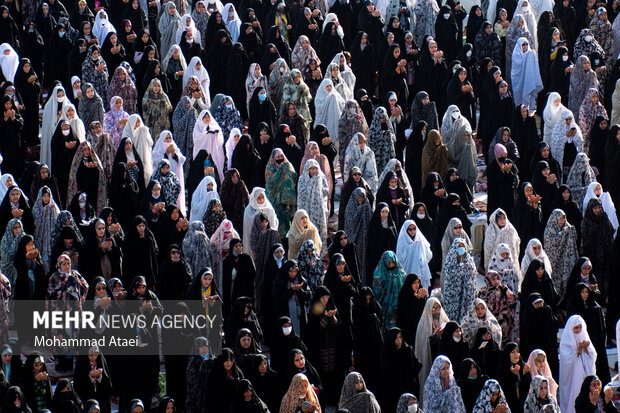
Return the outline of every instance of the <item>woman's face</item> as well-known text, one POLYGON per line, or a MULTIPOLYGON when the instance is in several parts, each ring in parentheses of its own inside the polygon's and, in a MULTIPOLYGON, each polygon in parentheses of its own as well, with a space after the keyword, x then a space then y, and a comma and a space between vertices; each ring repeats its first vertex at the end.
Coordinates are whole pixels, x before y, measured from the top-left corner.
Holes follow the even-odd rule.
POLYGON ((74 111, 73 107, 69 106, 66 112, 69 119, 73 119, 75 116, 75 109, 74 111))
POLYGON ((447 362, 446 362, 440 371, 440 378, 443 379, 448 379, 450 375, 450 364, 447 362))
POLYGON ((518 348, 516 348, 512 350, 510 354, 510 361, 515 364, 519 362, 520 358, 520 352, 518 348))
POLYGON ((365 200, 365 196, 364 194, 360 194, 357 199, 357 201, 359 205, 363 204, 365 200))
POLYGON ((306 227, 308 224, 308 217, 304 215, 305 216, 301 216, 299 221, 302 227, 306 227))
POLYGON ((396 60, 397 59, 400 57, 400 49, 401 48, 397 47, 395 48, 394 48, 393 52, 393 56, 396 60))
POLYGON ((60 270, 65 273, 68 273, 71 269, 71 261, 68 259, 66 259, 62 261, 60 265, 60 270))
POLYGON ((232 359, 231 360, 230 358, 225 361, 224 360, 223 366, 226 371, 230 371, 232 368, 234 363, 232 359))
POLYGON ((429 43, 429 51, 431 55, 434 55, 438 49, 437 46, 436 42, 432 41, 430 42, 429 43))
POLYGON ((364 150, 366 142, 366 141, 365 137, 360 136, 358 140, 359 145, 360 149, 360 150, 364 150))
POLYGON ((19 202, 20 196, 20 192, 18 189, 14 189, 10 194, 10 201, 15 204, 16 204, 19 202))
POLYGON ((585 287, 587 288, 583 288, 581 292, 581 297, 584 302, 586 302, 588 300, 590 291, 589 288, 585 287))
POLYGON ((346 262, 341 260, 336 265, 336 269, 338 273, 344 273, 346 265, 346 262))
POLYGON ((420 287, 420 281, 421 280, 417 279, 412 283, 412 290, 417 293, 420 287))
POLYGON ((544 273, 544 266, 543 268, 542 266, 537 269, 536 270, 536 274, 538 279, 541 279, 543 277, 544 273))
POLYGON ((50 204, 49 203, 51 199, 51 195, 47 192, 42 195, 42 201, 44 205, 50 204))
POLYGON ((420 208, 419 206, 416 212, 418 214, 422 214, 426 215, 426 211, 424 206, 420 206, 420 208))
POLYGON ((594 193, 595 195, 600 197, 602 193, 602 187, 600 184, 595 186, 594 193))
POLYGON ((510 137, 510 132, 506 129, 505 129, 502 134, 502 140, 504 143, 508 142, 508 141, 510 137))
POLYGON ((12 230, 13 236, 16 236, 22 233, 22 225, 19 223, 15 223, 13 226, 12 230))
POLYGON ((486 313, 486 309, 483 303, 478 303, 475 308, 476 314, 478 318, 481 318, 485 317, 486 313))
POLYGON ((459 80, 464 83, 467 77, 467 72, 464 70, 460 72, 458 76, 459 76, 459 80))
POLYGON ((303 354, 299 353, 295 355, 294 360, 295 367, 298 369, 302 369, 305 368, 305 358, 303 354))
POLYGON ((592 210, 595 215, 599 215, 602 211, 602 207, 599 205, 597 205, 593 207, 592 210))
POLYGON ((487 25, 485 29, 485 33, 488 35, 492 34, 493 32, 493 27, 491 25, 487 25))
POLYGON ((457 328, 453 333, 452 336, 455 338, 460 339, 462 336, 462 332, 461 328, 457 328))
POLYGON ((397 348, 401 348, 403 343, 403 340, 402 333, 399 332, 396 337, 395 340, 395 347, 397 348))
POLYGON ((383 208, 380 213, 381 220, 382 219, 387 219, 389 215, 389 209, 387 208, 383 208))
POLYGON ((476 364, 472 363, 469 370, 468 377, 475 378, 476 378, 478 374, 478 370, 475 365, 476 364))
POLYGON ((581 267, 581 273, 584 277, 589 275, 592 269, 592 267, 590 264, 586 264, 581 267))
POLYGON ((105 223, 101 222, 99 222, 96 226, 95 230, 96 230, 97 237, 102 238, 105 234, 105 223))
POLYGON ((211 273, 207 273, 201 277, 201 284, 203 288, 207 288, 210 286, 213 279, 213 275, 211 273))
POLYGON ((559 227, 562 228, 565 224, 566 220, 566 216, 562 215, 557 221, 559 227))
POLYGON ((533 195, 533 187, 529 186, 525 187, 524 191, 526 198, 528 198, 533 195))
POLYGON ((246 336, 241 337, 240 342, 241 347, 244 349, 248 349, 250 346, 252 341, 250 336, 246 335, 246 336))
POLYGON ((158 198, 160 195, 161 191, 161 187, 159 184, 155 184, 152 188, 152 195, 154 198, 158 198))
POLYGON ((137 225, 136 228, 139 235, 142 236, 145 234, 146 226, 144 223, 141 223, 137 225))
POLYGON ((543 381, 541 384, 541 386, 539 392, 539 399, 547 399, 548 395, 548 385, 547 381, 543 381))
POLYGON ((599 102, 599 98, 598 93, 594 93, 592 97, 591 98, 592 103, 595 105, 599 102))

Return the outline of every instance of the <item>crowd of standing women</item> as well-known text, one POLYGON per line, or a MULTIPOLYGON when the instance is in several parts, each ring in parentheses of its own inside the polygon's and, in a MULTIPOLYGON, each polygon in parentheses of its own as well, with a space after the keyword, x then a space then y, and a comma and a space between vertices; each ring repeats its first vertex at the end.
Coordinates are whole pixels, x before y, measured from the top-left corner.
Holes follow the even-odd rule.
POLYGON ((218 0, 10 0, 0 5, 0 153, 2 157, 0 183, 0 359, 0 412, 69 413, 149 412, 158 403, 158 412, 319 413, 334 406, 352 413, 398 412, 467 413, 615 412, 606 347, 613 345, 620 308, 618 217, 615 204, 620 202, 620 2, 616 0, 444 0, 240 0, 225 4, 218 0), (53 373, 42 352, 31 351, 32 337, 23 314, 12 311, 15 300, 77 302, 101 317, 128 309, 152 319, 160 314, 221 316, 223 335, 200 329, 139 329, 142 350, 131 356, 107 355, 95 346, 85 354, 55 357, 53 373), (474 205, 474 192, 488 193, 486 217, 474 205), (56 380, 62 371, 72 371, 72 380, 56 380), (484 274, 485 286, 476 286, 477 274, 484 274), (160 344, 165 365, 160 381, 160 344))

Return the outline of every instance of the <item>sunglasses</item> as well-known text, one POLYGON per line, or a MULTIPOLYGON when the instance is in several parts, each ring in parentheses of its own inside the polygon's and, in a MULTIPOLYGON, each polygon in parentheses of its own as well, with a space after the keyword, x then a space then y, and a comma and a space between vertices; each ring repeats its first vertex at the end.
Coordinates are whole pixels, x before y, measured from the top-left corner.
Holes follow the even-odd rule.
POLYGON ((180 251, 179 251, 174 250, 169 253, 172 255, 180 255, 180 251))

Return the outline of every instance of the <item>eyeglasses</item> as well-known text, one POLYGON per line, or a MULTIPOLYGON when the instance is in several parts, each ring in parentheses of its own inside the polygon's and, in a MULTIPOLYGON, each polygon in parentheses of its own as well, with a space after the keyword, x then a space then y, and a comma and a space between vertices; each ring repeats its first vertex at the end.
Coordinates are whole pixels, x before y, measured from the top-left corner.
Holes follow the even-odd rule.
POLYGON ((410 227, 412 228, 408 228, 407 231, 413 231, 411 232, 416 231, 416 228, 414 227, 410 227))
POLYGON ((169 253, 172 255, 180 255, 180 251, 179 251, 174 250, 169 253))
POLYGON ((97 288, 96 286, 96 291, 101 291, 107 289, 103 286, 98 286, 97 288))
POLYGON ((346 240, 349 238, 345 236, 343 236, 342 235, 341 240, 346 240))
POLYGON ((462 226, 455 226, 454 229, 462 229, 462 226))

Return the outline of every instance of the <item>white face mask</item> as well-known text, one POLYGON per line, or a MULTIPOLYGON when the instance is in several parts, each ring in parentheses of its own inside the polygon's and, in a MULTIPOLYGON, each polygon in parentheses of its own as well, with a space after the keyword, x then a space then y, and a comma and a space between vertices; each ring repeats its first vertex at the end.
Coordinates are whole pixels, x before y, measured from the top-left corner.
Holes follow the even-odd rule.
POLYGON ((585 41, 589 43, 592 41, 592 36, 590 35, 586 35, 584 38, 585 41))
POLYGON ((407 407, 408 413, 417 413, 418 409, 418 405, 419 404, 416 403, 412 404, 407 407))
POLYGON ((57 97, 57 101, 60 103, 63 103, 65 99, 65 96, 60 96, 62 97, 57 97))
POLYGON ((424 219, 426 215, 424 214, 416 214, 419 219, 424 219))
POLYGON ((569 57, 568 55, 564 55, 563 57, 562 55, 562 59, 564 62, 568 61, 569 57))
POLYGON ((357 114, 356 113, 356 108, 349 108, 349 112, 353 115, 357 114))
POLYGON ((443 15, 444 19, 447 19, 445 20, 449 19, 450 15, 449 13, 444 13, 443 15))
POLYGON ((461 341, 461 337, 459 336, 457 337, 453 336, 453 340, 458 343, 459 342, 461 341))
POLYGON ((79 207, 81 208, 85 208, 86 204, 86 202, 79 202, 79 207))
POLYGON ((63 128, 62 133, 64 136, 68 136, 70 133, 70 129, 66 129, 65 131, 63 128))
POLYGON ((193 38, 190 38, 186 39, 186 42, 189 44, 193 44, 193 38))
POLYGON ((468 57, 468 58, 472 56, 472 51, 470 50, 466 52, 466 57, 468 57))
POLYGON ((456 111, 451 114, 451 115, 454 120, 458 119, 460 116, 459 112, 456 112, 456 111))
POLYGON ((291 334, 292 330, 292 326, 288 326, 290 327, 283 327, 282 329, 283 333, 285 336, 289 336, 291 334))
POLYGON ((280 73, 284 73, 285 72, 285 68, 284 67, 280 67, 279 69, 280 73))

